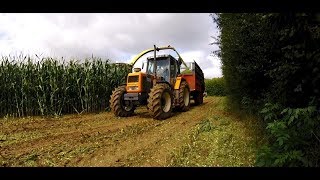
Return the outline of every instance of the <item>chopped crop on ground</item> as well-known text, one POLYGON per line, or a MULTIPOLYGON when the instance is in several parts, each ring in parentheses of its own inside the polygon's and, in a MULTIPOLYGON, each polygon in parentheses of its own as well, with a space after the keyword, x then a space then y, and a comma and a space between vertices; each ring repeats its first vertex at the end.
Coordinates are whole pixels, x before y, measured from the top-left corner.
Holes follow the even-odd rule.
POLYGON ((59 118, 28 117, 16 119, 8 118, 0 120, 0 166, 119 166, 253 166, 257 148, 264 139, 259 130, 258 121, 251 117, 242 117, 225 110, 225 97, 207 97, 201 106, 192 106, 188 112, 176 112, 171 118, 164 120, 154 120, 145 107, 138 108, 134 116, 129 118, 122 118, 116 117, 110 112, 106 112, 94 114, 69 115, 59 118))

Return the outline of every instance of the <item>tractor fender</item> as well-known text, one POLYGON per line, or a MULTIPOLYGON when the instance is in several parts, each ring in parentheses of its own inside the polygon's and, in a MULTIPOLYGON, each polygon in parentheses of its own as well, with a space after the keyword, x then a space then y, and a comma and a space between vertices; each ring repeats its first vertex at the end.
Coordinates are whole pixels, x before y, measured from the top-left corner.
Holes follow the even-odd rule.
POLYGON ((179 90, 180 86, 182 80, 185 80, 181 77, 177 77, 176 80, 174 87, 174 90, 179 90))

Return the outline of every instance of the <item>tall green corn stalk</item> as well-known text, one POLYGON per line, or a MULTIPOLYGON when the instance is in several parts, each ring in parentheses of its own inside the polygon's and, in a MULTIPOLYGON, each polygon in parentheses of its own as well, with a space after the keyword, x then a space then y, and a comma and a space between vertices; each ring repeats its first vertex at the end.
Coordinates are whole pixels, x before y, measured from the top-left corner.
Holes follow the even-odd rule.
POLYGON ((87 59, 83 62, 75 60, 64 61, 48 57, 40 59, 35 59, 28 56, 21 55, 17 57, 3 56, 0 60, 0 116, 17 117, 40 115, 43 116, 60 116, 64 114, 88 112, 98 112, 107 110, 109 107, 109 99, 113 89, 121 84, 125 82, 126 76, 132 69, 127 65, 121 64, 112 64, 107 60, 92 57, 87 59))

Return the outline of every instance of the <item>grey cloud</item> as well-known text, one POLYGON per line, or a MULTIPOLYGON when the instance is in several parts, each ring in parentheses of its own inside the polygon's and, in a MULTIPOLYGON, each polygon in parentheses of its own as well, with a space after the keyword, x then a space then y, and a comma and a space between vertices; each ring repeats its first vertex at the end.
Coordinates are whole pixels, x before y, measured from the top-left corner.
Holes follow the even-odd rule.
MULTIPOLYGON (((115 60, 126 61, 132 56, 147 48, 152 48, 154 44, 161 46, 171 45, 175 47, 180 54, 191 52, 202 52, 200 57, 196 60, 202 69, 206 69, 214 66, 216 64, 208 56, 215 47, 209 45, 211 35, 217 35, 217 32, 212 22, 211 17, 207 14, 134 14, 130 13, 122 14, 69 14, 39 14, 46 22, 49 35, 44 38, 42 42, 29 42, 32 43, 37 43, 49 52, 57 56, 85 57, 93 55, 115 60)), ((16 20, 20 20, 18 14, 16 20)))

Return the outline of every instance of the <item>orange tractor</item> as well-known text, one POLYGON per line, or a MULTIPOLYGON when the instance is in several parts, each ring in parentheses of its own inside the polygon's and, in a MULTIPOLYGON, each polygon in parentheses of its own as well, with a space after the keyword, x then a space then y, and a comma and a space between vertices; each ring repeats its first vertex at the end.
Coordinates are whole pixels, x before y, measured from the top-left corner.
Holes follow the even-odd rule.
POLYGON ((134 111, 137 106, 146 105, 148 110, 152 113, 154 119, 165 119, 171 116, 173 109, 180 111, 188 111, 190 107, 190 100, 193 99, 196 105, 203 103, 203 95, 205 88, 204 79, 204 75, 201 69, 195 61, 187 64, 183 60, 177 51, 172 46, 164 47, 158 47, 154 46, 154 48, 146 50, 137 55, 130 63, 131 67, 135 65, 137 61, 141 59, 145 55, 153 51, 153 56, 147 58, 147 60, 143 62, 141 68, 133 68, 133 72, 128 74, 127 79, 127 83, 116 88, 112 93, 110 100, 110 106, 115 115, 121 117, 127 117, 133 115, 134 111), (158 55, 156 53, 162 50, 173 50, 178 55, 177 59, 168 54, 158 55))

